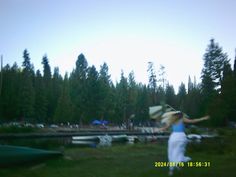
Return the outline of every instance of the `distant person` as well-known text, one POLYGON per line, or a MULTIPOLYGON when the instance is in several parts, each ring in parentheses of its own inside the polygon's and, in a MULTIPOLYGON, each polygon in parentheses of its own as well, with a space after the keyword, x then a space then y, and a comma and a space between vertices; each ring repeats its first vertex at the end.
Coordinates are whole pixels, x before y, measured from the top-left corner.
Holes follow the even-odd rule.
POLYGON ((166 124, 165 126, 159 129, 159 131, 163 131, 168 129, 170 127, 172 128, 172 132, 169 138, 168 143, 168 159, 170 163, 171 161, 174 165, 169 166, 169 175, 172 176, 177 163, 182 162, 186 162, 191 160, 191 158, 184 155, 185 154, 185 150, 187 143, 187 138, 185 132, 185 123, 197 123, 202 121, 207 120, 211 117, 205 116, 201 118, 195 119, 189 119, 185 117, 184 117, 183 113, 179 111, 171 111, 173 112, 164 113, 162 122, 166 124))

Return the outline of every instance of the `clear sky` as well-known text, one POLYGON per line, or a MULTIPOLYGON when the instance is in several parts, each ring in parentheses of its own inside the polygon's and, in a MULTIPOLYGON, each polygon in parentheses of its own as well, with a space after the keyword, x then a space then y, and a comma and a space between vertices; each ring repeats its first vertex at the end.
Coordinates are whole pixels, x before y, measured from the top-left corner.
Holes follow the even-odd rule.
POLYGON ((18 65, 21 65, 23 60, 22 55, 24 49, 27 48, 30 54, 31 60, 36 69, 42 70, 41 60, 43 55, 47 53, 52 71, 55 66, 60 67, 60 72, 63 76, 66 71, 71 72, 75 65, 78 54, 83 53, 87 59, 90 66, 95 65, 98 71, 104 61, 108 64, 110 73, 114 82, 120 79, 121 70, 123 69, 127 77, 129 72, 134 71, 137 82, 147 83, 148 78, 147 67, 149 61, 153 62, 157 72, 160 65, 165 66, 166 74, 166 79, 175 87, 176 91, 181 82, 187 83, 188 76, 195 77, 199 82, 203 62, 202 58, 210 39, 213 38, 223 47, 223 51, 228 53, 232 65, 235 55, 234 51, 236 46, 236 0, 0 0, 0 53, 4 58, 4 64, 8 63, 12 65, 16 61, 18 65))

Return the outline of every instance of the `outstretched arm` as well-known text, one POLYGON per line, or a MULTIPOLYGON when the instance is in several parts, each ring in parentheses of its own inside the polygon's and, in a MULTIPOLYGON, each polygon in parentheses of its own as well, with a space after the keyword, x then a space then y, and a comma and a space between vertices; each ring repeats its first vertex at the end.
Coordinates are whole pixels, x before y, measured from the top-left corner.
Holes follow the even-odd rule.
POLYGON ((194 119, 183 118, 184 123, 197 123, 202 121, 207 120, 211 117, 209 116, 205 116, 200 118, 194 119))
POLYGON ((158 128, 158 131, 163 132, 161 131, 166 131, 170 126, 171 125, 167 124, 166 125, 160 128, 158 128))

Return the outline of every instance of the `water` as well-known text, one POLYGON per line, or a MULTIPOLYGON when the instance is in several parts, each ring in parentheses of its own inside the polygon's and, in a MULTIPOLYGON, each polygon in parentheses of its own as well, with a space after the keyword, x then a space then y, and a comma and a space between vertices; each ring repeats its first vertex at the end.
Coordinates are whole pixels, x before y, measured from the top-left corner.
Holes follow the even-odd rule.
POLYGON ((8 145, 21 146, 25 146, 34 148, 47 149, 58 149, 62 147, 90 147, 94 148, 99 147, 109 147, 116 144, 127 144, 127 142, 121 143, 114 143, 103 141, 99 142, 95 141, 73 141, 71 137, 63 138, 39 138, 15 139, 1 139, 0 142, 1 145, 8 145))
MULTIPOLYGON (((87 147, 95 148, 104 147, 109 147, 114 146, 118 144, 121 145, 125 145, 139 143, 162 143, 167 141, 168 140, 168 136, 134 136, 136 137, 127 136, 127 139, 125 139, 125 135, 113 136, 111 139, 111 136, 106 135, 98 138, 98 137, 94 139, 83 139, 84 136, 77 139, 73 139, 72 137, 61 137, 39 138, 16 138, 4 139, 0 139, 0 144, 5 145, 25 146, 34 148, 58 150, 59 149, 69 147, 82 147, 80 148, 87 147)), ((203 141, 204 142, 199 142, 194 140, 189 142, 191 143, 191 144, 207 142, 211 142, 211 140, 217 140, 214 138, 208 138, 203 141)))
POLYGON ((8 145, 21 146, 25 146, 34 148, 47 149, 58 149, 62 147, 69 146, 71 143, 71 138, 28 138, 24 139, 22 138, 18 138, 16 139, 1 139, 0 142, 1 145, 8 145))
POLYGON ((88 139, 84 140, 83 138, 79 140, 74 139, 71 137, 67 137, 35 138, 18 138, 4 139, 0 139, 0 144, 5 145, 25 146, 34 148, 47 149, 59 149, 63 147, 89 147, 94 148, 105 147, 109 147, 117 145, 125 145, 137 143, 147 143, 159 141, 166 141, 163 139, 158 139, 157 141, 157 138, 153 136, 138 136, 140 137, 134 136, 130 136, 124 137, 127 135, 115 136, 111 137, 111 136, 106 135, 104 136, 100 136, 99 138, 95 139, 88 139))

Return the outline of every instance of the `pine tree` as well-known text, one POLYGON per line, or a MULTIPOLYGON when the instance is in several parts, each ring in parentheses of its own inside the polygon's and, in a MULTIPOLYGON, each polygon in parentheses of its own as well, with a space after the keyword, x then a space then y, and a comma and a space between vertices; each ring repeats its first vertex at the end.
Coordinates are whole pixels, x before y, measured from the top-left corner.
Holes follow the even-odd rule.
POLYGON ((233 74, 234 72, 234 76, 236 79, 236 48, 235 50, 235 54, 234 67, 233 74))
POLYGON ((134 73, 133 71, 129 73, 128 78, 128 92, 127 109, 127 114, 129 117, 135 114, 136 105, 137 101, 137 85, 135 79, 134 73))
POLYGON ((53 93, 52 87, 52 83, 51 68, 49 64, 49 59, 48 61, 47 55, 44 55, 42 59, 43 71, 43 81, 45 86, 45 90, 44 90, 46 97, 47 111, 46 118, 46 122, 50 122, 54 121, 52 119, 53 114, 52 97, 52 91, 53 93))
MULTIPOLYGON (((234 87, 233 91, 234 95, 233 93, 234 105, 234 109, 236 106, 236 48, 235 50, 235 58, 234 62, 233 75, 234 84, 233 89, 234 87)), ((232 114, 232 117, 234 117, 234 121, 236 121, 235 118, 236 120, 236 110, 235 108, 232 114)))
POLYGON ((11 68, 10 65, 7 64, 1 71, 4 75, 2 83, 3 83, 2 88, 2 93, 0 101, 1 117, 2 117, 6 120, 10 121, 11 120, 17 120, 19 117, 19 103, 20 99, 19 96, 20 92, 19 88, 21 83, 19 82, 21 74, 19 69, 16 63, 15 62, 11 68))
POLYGON ((156 92, 156 100, 157 98, 156 104, 158 104, 164 106, 166 103, 165 91, 166 87, 166 83, 167 81, 165 77, 166 72, 165 71, 165 67, 162 65, 161 64, 159 69, 158 72, 159 80, 158 78, 159 85, 156 92))
POLYGON ((46 121, 47 113, 47 101, 45 89, 45 83, 43 82, 43 78, 39 70, 36 71, 35 84, 35 117, 37 121, 37 122, 41 122, 41 123, 46 121))
MULTIPOLYGON (((55 67, 54 70, 52 80, 52 85, 51 106, 52 112, 51 110, 53 117, 54 117, 56 109, 58 104, 58 100, 60 97, 62 93, 61 93, 63 89, 63 79, 59 72, 59 68, 57 67, 55 67)), ((68 80, 68 75, 67 78, 68 80)), ((69 90, 69 87, 68 88, 69 90)), ((54 119, 53 120, 54 122, 54 119)))
POLYGON ((202 70, 202 77, 201 75, 202 81, 202 88, 203 102, 205 109, 208 109, 210 104, 211 104, 219 92, 220 94, 223 71, 223 68, 225 64, 229 63, 228 59, 226 54, 222 52, 222 50, 217 43, 215 43, 214 39, 211 39, 203 58, 204 62, 204 66, 202 70))
POLYGON ((123 122, 128 123, 127 107, 128 103, 128 83, 127 79, 124 75, 124 74, 123 70, 121 73, 120 82, 116 84, 116 108, 117 118, 118 118, 117 122, 123 122))
MULTIPOLYGON (((0 75, 0 99, 2 94, 2 89, 3 75, 3 57, 1 54, 1 59, 0 63, 1 61, 0 66, 0 70, 1 68, 0 75)), ((0 108, 0 118, 1 116, 1 106, 0 108)), ((0 103, 1 105, 1 100, 0 103)))
POLYGON ((189 75, 188 82, 188 93, 192 91, 194 87, 194 84, 193 84, 190 76, 189 75))
POLYGON ((108 72, 108 66, 105 62, 100 68, 99 74, 100 92, 100 119, 108 119, 113 116, 110 115, 114 114, 114 95, 112 94, 112 90, 113 84, 110 77, 111 77, 108 72))
POLYGON ((148 99, 149 97, 148 90, 146 86, 147 85, 143 85, 139 84, 138 88, 137 101, 136 105, 135 118, 138 124, 139 123, 143 123, 147 120, 149 120, 149 99, 148 99))
POLYGON ((43 69, 43 76, 45 83, 47 86, 50 85, 51 75, 51 67, 50 67, 48 58, 46 54, 45 54, 42 59, 43 69))
POLYGON ((173 107, 176 107, 177 103, 176 105, 177 100, 176 102, 176 97, 174 89, 175 88, 171 85, 167 84, 166 89, 165 93, 166 92, 165 96, 166 98, 166 103, 173 107))
POLYGON ((31 60, 29 56, 29 54, 26 48, 23 52, 23 56, 24 60, 22 64, 23 68, 23 74, 27 74, 28 76, 33 77, 34 75, 34 67, 30 60, 31 60))
POLYGON ((225 123, 230 120, 233 121, 233 120, 236 121, 236 118, 234 117, 236 104, 235 101, 236 101, 235 98, 236 93, 235 93, 233 72, 231 68, 230 64, 224 66, 224 69, 222 83, 222 87, 221 98, 223 103, 221 107, 222 110, 224 114, 224 118, 226 122, 225 123))
MULTIPOLYGON (((214 89, 218 91, 219 94, 220 90, 223 75, 223 71, 224 65, 228 64, 229 62, 228 57, 226 53, 223 53, 222 48, 216 43, 215 43, 214 39, 211 39, 203 59, 204 59, 204 67, 202 71, 202 80, 204 80, 206 77, 207 79, 211 85, 209 89, 214 89)), ((208 87, 208 85, 204 85, 205 83, 203 82, 203 86, 208 87)))
POLYGON ((34 114, 34 110, 35 94, 33 84, 34 72, 34 68, 30 61, 30 59, 28 51, 25 49, 23 53, 23 56, 24 60, 22 65, 23 67, 22 77, 21 81, 20 102, 21 100, 20 106, 21 104, 20 113, 21 117, 26 121, 30 121, 31 122, 35 120, 33 118, 34 114))
POLYGON ((203 113, 201 115, 201 107, 202 99, 201 90, 200 86, 196 83, 196 78, 194 78, 194 82, 193 83, 189 75, 188 84, 188 92, 185 98, 184 105, 184 110, 189 116, 194 117, 200 117, 203 113))
POLYGON ((83 126, 83 122, 85 118, 86 114, 85 109, 86 111, 87 103, 87 79, 88 67, 88 63, 84 55, 82 54, 80 54, 76 62, 76 67, 73 71, 71 75, 70 80, 71 95, 72 101, 75 107, 74 121, 79 121, 80 126, 83 126))
POLYGON ((165 67, 162 65, 161 64, 158 72, 159 74, 158 75, 160 79, 157 81, 160 83, 160 87, 162 87, 165 91, 165 84, 166 80, 165 76, 166 72, 165 71, 165 67))
POLYGON ((186 95, 187 95, 185 85, 186 84, 182 83, 181 84, 179 87, 178 94, 177 95, 177 99, 178 103, 177 104, 179 109, 183 111, 185 111, 185 109, 186 95))
POLYGON ((69 81, 67 73, 66 73, 64 78, 63 87, 61 94, 58 100, 57 106, 55 111, 54 118, 53 117, 54 122, 59 123, 76 122, 73 117, 74 117, 74 110, 75 108, 71 100, 69 92, 69 81))
MULTIPOLYGON (((156 92, 157 98, 157 104, 165 106, 164 105, 166 104, 166 100, 165 89, 161 86, 160 85, 157 89, 157 94, 156 92)), ((151 104, 150 103, 150 98, 149 100, 149 105, 153 105, 151 104)))
POLYGON ((222 87, 223 73, 225 66, 229 64, 229 62, 228 57, 226 53, 223 53, 222 48, 216 43, 215 43, 214 39, 211 39, 203 59, 204 59, 204 67, 202 71, 202 93, 203 97, 202 104, 206 112, 210 113, 212 117, 211 122, 213 125, 218 126, 224 125, 225 123, 224 118, 225 120, 225 111, 222 106, 223 105, 223 101, 220 95, 222 92, 222 87))
POLYGON ((99 114, 101 111, 100 103, 101 101, 100 89, 100 85, 99 81, 98 76, 99 75, 95 67, 96 66, 93 66, 88 68, 87 80, 86 95, 87 99, 86 100, 85 115, 86 113, 86 122, 89 123, 94 119, 98 119, 100 117, 99 114))
POLYGON ((148 67, 147 71, 148 71, 149 78, 148 89, 149 87, 151 94, 150 93, 151 100, 150 98, 151 102, 150 104, 152 105, 156 105, 157 103, 157 80, 155 71, 153 62, 148 62, 148 67))

